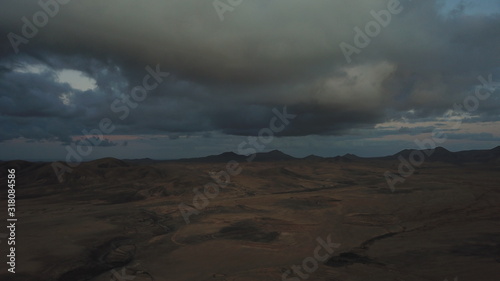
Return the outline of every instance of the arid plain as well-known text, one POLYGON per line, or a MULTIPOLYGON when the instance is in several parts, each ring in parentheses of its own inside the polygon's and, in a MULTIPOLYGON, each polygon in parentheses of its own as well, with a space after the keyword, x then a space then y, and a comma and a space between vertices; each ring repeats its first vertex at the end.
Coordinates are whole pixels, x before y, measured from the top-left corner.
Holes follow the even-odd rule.
MULTIPOLYGON (((16 275, 1 275, 0 280, 58 280, 62 281, 157 280, 229 281, 258 280, 329 280, 333 281, 376 280, 498 280, 500 273, 500 160, 497 148, 485 153, 492 155, 487 161, 451 161, 454 153, 442 153, 421 165, 392 191, 388 186, 384 175, 385 171, 398 172, 399 161, 394 157, 366 159, 350 155, 332 158, 309 157, 302 159, 290 159, 277 151, 257 155, 255 161, 239 163, 240 174, 233 176, 208 198, 198 196, 192 189, 197 188, 203 193, 203 186, 214 181, 211 175, 225 170, 230 154, 189 161, 120 160, 109 158, 82 163, 70 173, 64 174, 64 183, 59 183, 50 164, 19 161, 1 162, 3 182, 6 168, 17 168, 17 232, 16 275), (178 206, 183 203, 191 213, 188 224, 178 206)), ((3 241, 0 245, 4 261, 7 245, 3 241)), ((6 206, 6 200, 2 197, 1 206, 6 206)))

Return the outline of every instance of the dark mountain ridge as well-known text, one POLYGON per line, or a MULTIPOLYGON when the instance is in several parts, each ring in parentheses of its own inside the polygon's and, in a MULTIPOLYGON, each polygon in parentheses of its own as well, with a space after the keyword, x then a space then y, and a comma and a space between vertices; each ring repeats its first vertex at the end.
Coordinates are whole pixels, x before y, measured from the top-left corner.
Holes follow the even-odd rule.
MULTIPOLYGON (((424 155, 424 162, 443 162, 458 165, 470 163, 492 164, 496 165, 500 164, 500 146, 487 150, 471 150, 452 152, 442 147, 438 147, 433 150, 425 150, 405 149, 393 155, 382 157, 361 157, 351 154, 326 158, 314 155, 301 158, 294 157, 277 150, 266 152, 257 153, 253 156, 240 155, 233 152, 225 152, 218 155, 211 155, 206 157, 172 160, 135 159, 121 160, 110 157, 84 162, 72 167, 71 172, 67 173, 66 180, 75 181, 84 178, 108 178, 112 174, 122 180, 139 177, 155 177, 163 175, 153 165, 160 163, 226 163, 230 161, 236 161, 240 163, 251 162, 271 162, 296 161, 319 162, 323 161, 345 163, 369 161, 398 161, 402 157, 408 161, 412 156, 418 160, 419 155, 424 155)), ((57 183, 58 181, 51 162, 32 162, 20 160, 0 161, 0 178, 6 178, 8 169, 15 168, 17 177, 28 178, 36 182, 57 183)), ((67 163, 57 162, 61 167, 67 163)))
POLYGON ((401 156, 406 159, 409 159, 412 155, 418 159, 417 155, 424 155, 425 161, 436 162, 443 162, 456 164, 471 163, 498 163, 500 160, 500 146, 495 147, 495 148, 487 150, 468 150, 464 151, 452 152, 442 147, 437 147, 433 150, 426 149, 426 150, 405 149, 391 156, 383 157, 380 159, 397 159, 401 156))

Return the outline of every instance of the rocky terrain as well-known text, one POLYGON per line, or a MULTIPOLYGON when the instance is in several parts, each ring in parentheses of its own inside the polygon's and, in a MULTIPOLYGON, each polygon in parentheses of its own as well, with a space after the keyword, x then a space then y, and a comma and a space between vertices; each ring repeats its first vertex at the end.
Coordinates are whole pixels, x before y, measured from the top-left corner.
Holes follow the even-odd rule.
MULTIPOLYGON (((403 151, 393 156, 378 158, 361 158, 353 155, 325 158, 314 156, 297 159, 277 151, 260 155, 248 163, 246 157, 229 153, 204 158, 173 161, 102 159, 84 163, 64 175, 64 182, 59 183, 50 163, 34 163, 22 161, 1 162, 1 181, 6 182, 6 168, 15 168, 17 180, 17 235, 16 274, 1 274, 0 280, 108 281, 113 280, 237 281, 252 280, 329 280, 333 281, 376 280, 498 280, 500 273, 500 176, 499 148, 488 151, 452 153, 441 149, 391 190, 384 175, 388 171, 398 174, 398 155, 408 156, 412 151, 403 151), (227 161, 238 160, 238 173, 224 179, 222 171, 228 172, 227 161)), ((8 250, 4 239, 0 245, 2 253, 8 250)), ((2 196, 1 206, 7 206, 5 192, 2 196)), ((3 254, 2 268, 7 260, 3 254)))

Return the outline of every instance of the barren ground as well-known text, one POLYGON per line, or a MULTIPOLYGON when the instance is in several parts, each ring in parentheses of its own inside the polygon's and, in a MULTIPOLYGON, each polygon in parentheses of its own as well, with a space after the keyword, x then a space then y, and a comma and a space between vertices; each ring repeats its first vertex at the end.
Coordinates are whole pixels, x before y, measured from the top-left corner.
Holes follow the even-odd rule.
MULTIPOLYGON (((178 208, 179 203, 193 204, 194 188, 212 182, 208 172, 223 170, 226 163, 165 163, 145 165, 125 165, 118 161, 107 159, 97 163, 86 163, 77 168, 63 184, 44 182, 48 167, 27 168, 18 163, 8 163, 19 166, 17 193, 17 245, 16 274, 2 275, 1 280, 50 280, 73 281, 145 280, 204 281, 283 280, 282 275, 294 265, 302 265, 303 260, 314 255, 319 238, 340 244, 326 262, 319 262, 318 268, 307 274, 307 280, 406 280, 473 280, 496 281, 500 275, 500 167, 430 163, 422 166, 393 192, 388 188, 383 175, 387 169, 398 170, 394 161, 372 161, 337 163, 325 161, 296 161, 269 163, 244 163, 240 175, 231 177, 231 182, 197 214, 190 216, 190 223, 186 224, 178 208)), ((292 273, 288 280, 304 280, 292 273)), ((3 254, 8 249, 4 241, 0 245, 3 254)), ((8 205, 2 196, 1 206, 8 205)))

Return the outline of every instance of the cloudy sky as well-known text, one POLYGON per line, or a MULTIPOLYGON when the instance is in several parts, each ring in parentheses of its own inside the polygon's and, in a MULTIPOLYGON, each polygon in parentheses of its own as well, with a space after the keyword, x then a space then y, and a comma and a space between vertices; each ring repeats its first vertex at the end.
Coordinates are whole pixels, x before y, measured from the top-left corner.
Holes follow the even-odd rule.
POLYGON ((459 1, 451 0, 358 0, 354 1, 318 0, 143 0, 57 0, 0 0, 0 159, 64 160, 69 150, 83 152, 84 160, 105 157, 168 159, 209 155, 229 151, 240 152, 253 139, 258 150, 279 149, 298 158, 312 154, 326 156, 353 153, 363 156, 388 155, 405 148, 417 148, 415 141, 429 140, 439 131, 442 137, 440 145, 452 150, 492 148, 500 144, 500 0, 459 1), (283 121, 275 116, 286 114, 293 117, 283 121))

